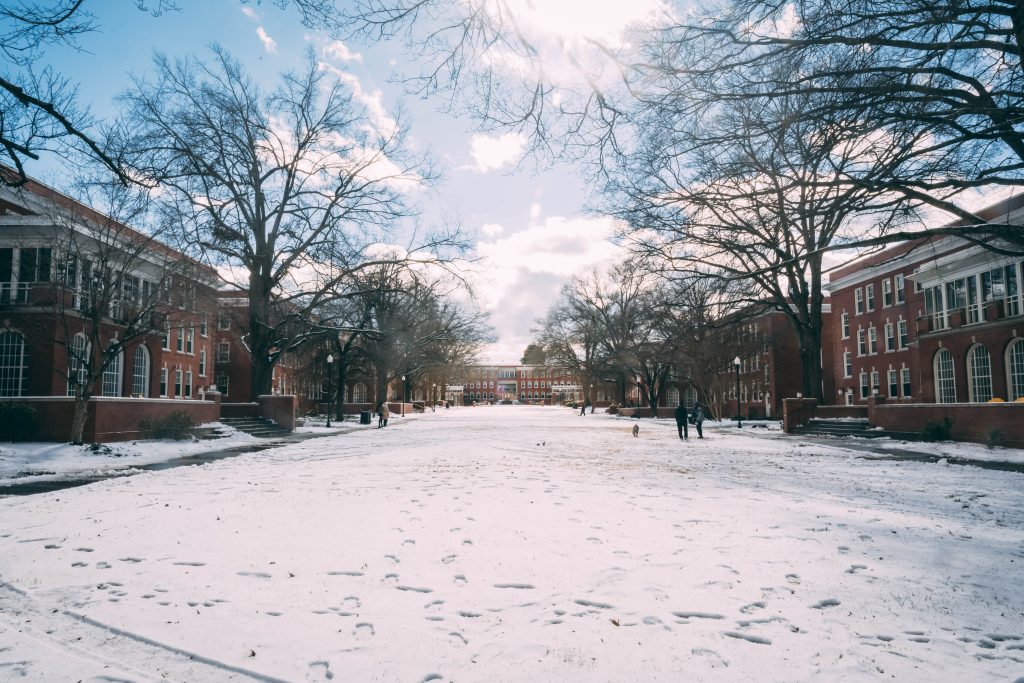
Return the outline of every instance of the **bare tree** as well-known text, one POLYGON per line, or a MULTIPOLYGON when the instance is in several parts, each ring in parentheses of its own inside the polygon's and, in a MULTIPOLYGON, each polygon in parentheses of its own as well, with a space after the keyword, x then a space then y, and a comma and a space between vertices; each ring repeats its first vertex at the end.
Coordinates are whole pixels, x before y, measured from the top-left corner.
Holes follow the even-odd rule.
POLYGON ((264 95, 239 64, 223 50, 215 46, 213 65, 190 59, 173 62, 158 56, 155 81, 140 80, 124 97, 128 112, 123 136, 136 173, 161 185, 164 218, 182 232, 182 242, 224 272, 226 283, 247 298, 246 342, 252 356, 252 392, 269 393, 273 368, 280 353, 302 344, 318 328, 304 325, 322 305, 344 295, 345 283, 359 271, 390 263, 408 265, 437 259, 444 253, 457 254, 462 245, 454 232, 436 234, 402 248, 382 246, 397 223, 414 215, 406 201, 408 192, 434 179, 427 160, 410 155, 404 145, 406 130, 401 120, 377 121, 356 104, 339 79, 320 67, 312 54, 302 72, 285 74, 277 90, 264 95))
POLYGON ((912 150, 922 142, 913 128, 894 138, 892 131, 870 138, 856 119, 807 120, 799 114, 829 96, 814 94, 788 96, 770 100, 739 100, 722 105, 714 115, 694 122, 672 97, 648 108, 646 130, 635 153, 606 187, 611 197, 610 209, 630 223, 633 247, 671 272, 687 277, 709 277, 743 284, 744 299, 733 302, 738 306, 768 302, 788 317, 799 338, 804 394, 822 399, 821 353, 823 289, 823 257, 826 250, 853 245, 890 234, 915 217, 920 203, 878 181, 896 173, 925 177, 954 172, 959 159, 940 154, 925 158, 912 150))

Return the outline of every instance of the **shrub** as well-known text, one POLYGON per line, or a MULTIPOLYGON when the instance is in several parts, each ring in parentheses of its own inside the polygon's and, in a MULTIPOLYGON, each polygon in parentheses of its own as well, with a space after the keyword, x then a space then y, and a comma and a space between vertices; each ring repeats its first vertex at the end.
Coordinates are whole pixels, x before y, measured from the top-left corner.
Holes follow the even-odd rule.
POLYGON ((987 440, 987 444, 989 448, 994 448, 1002 445, 1004 441, 1004 436, 1002 431, 998 428, 994 428, 988 433, 987 440))
POLYGON ((949 417, 944 417, 941 422, 936 422, 930 421, 926 422, 922 431, 922 436, 927 441, 944 441, 950 439, 951 429, 953 422, 949 417))
POLYGON ((3 434, 5 439, 9 437, 11 441, 25 440, 37 434, 37 414, 35 409, 28 404, 8 402, 0 405, 0 434, 3 434))
POLYGON ((194 424, 192 418, 186 411, 176 411, 156 418, 145 418, 139 422, 139 427, 149 438, 158 439, 184 440, 191 437, 194 424))

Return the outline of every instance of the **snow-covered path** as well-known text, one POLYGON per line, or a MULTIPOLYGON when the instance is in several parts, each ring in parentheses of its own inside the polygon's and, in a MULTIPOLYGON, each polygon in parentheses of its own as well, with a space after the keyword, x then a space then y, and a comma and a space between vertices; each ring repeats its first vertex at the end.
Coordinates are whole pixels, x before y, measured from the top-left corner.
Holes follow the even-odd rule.
POLYGON ((0 500, 0 679, 187 680, 499 681, 768 680, 1013 680, 1024 675, 1024 475, 908 462, 868 462, 843 449, 741 435, 734 429, 709 427, 707 439, 680 443, 671 424, 642 421, 639 439, 628 433, 633 421, 554 408, 496 407, 442 411, 388 427, 311 441, 207 465, 116 479, 58 493, 0 500))

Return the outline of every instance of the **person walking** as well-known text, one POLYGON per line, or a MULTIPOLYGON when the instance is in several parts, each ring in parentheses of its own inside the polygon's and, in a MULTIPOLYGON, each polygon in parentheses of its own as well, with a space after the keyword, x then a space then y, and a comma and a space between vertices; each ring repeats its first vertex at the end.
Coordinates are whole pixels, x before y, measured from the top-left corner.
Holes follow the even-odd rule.
POLYGON ((581 411, 580 416, 584 416, 586 413, 587 402, 583 401, 581 408, 581 411))
POLYGON ((387 426, 390 415, 390 412, 387 403, 384 403, 382 406, 381 416, 383 424, 383 428, 387 426))
POLYGON ((702 429, 702 424, 705 418, 703 409, 699 403, 695 405, 693 412, 694 424, 698 434, 698 438, 703 438, 702 429))
POLYGON ((378 429, 383 427, 384 422, 383 411, 383 402, 379 402, 376 408, 376 410, 378 417, 378 429))
POLYGON ((680 439, 688 439, 688 412, 684 404, 680 403, 676 409, 675 414, 675 418, 680 439))

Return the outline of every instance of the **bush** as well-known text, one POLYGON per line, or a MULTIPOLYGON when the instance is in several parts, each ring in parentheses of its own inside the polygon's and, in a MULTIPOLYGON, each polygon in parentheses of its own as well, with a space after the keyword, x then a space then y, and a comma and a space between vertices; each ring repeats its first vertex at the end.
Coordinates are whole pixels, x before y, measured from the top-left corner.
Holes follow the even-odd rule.
POLYGON ((927 441, 941 441, 950 440, 952 421, 949 417, 944 417, 941 422, 934 422, 930 421, 926 422, 922 431, 922 436, 927 441))
POLYGON ((139 423, 139 427, 149 438, 158 439, 184 440, 191 437, 194 425, 192 418, 186 411, 176 411, 160 417, 143 419, 139 423))
POLYGON ((0 434, 4 434, 4 439, 15 441, 25 440, 36 435, 37 431, 37 414, 35 409, 28 404, 8 402, 0 405, 0 434))
POLYGON ((989 448, 995 448, 1003 445, 1004 439, 1003 433, 999 428, 994 428, 988 433, 987 440, 987 444, 989 448))

